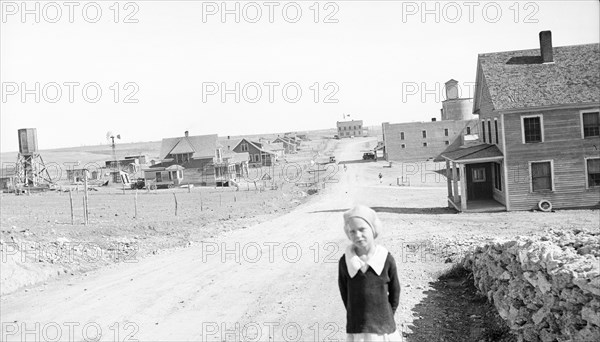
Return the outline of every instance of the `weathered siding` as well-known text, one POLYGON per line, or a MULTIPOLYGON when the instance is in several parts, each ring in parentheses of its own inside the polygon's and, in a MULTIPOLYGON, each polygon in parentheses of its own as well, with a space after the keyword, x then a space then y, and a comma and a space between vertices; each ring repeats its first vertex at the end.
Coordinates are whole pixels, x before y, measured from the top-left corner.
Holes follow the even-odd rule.
POLYGON ((580 113, 578 109, 565 109, 561 110, 539 111, 527 113, 505 114, 504 120, 506 128, 507 157, 505 161, 508 168, 508 182, 511 210, 528 210, 536 207, 539 201, 543 199, 549 200, 555 208, 589 207, 596 206, 600 203, 600 187, 590 189, 586 188, 587 177, 585 173, 585 157, 599 156, 600 137, 581 139, 581 124, 580 113), (553 160, 553 179, 554 187, 553 191, 530 192, 531 178, 529 172, 529 162, 553 160), (523 144, 521 125, 521 115, 543 114, 543 138, 544 142, 523 144))

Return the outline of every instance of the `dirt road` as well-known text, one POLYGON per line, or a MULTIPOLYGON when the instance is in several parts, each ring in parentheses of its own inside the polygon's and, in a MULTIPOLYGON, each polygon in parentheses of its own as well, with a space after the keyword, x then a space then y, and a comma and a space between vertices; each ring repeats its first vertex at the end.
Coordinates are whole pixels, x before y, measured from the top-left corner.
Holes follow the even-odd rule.
MULTIPOLYGON (((337 262, 346 243, 341 226, 341 212, 355 202, 350 186, 360 168, 352 164, 346 173, 340 167, 338 184, 330 184, 312 201, 285 216, 251 228, 232 232, 201 244, 128 263, 114 265, 109 268, 55 282, 43 287, 5 297, 1 304, 3 340, 92 340, 101 333, 100 340, 112 341, 134 339, 145 341, 281 340, 318 340, 344 337, 345 312, 337 290, 337 262)), ((336 153, 341 158, 354 158, 363 146, 363 140, 355 140, 336 153)))

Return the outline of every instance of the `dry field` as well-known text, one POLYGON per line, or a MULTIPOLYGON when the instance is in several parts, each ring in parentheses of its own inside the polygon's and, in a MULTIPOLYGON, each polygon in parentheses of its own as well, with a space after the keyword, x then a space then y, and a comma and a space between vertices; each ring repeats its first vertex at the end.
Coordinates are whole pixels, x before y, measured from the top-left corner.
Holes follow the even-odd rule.
MULTIPOLYGON (((116 262, 134 262, 149 254, 156 254, 166 249, 187 246, 230 230, 247 228, 283 214, 309 199, 308 191, 317 187, 296 186, 295 182, 314 182, 317 175, 308 171, 317 167, 309 162, 317 154, 332 150, 336 142, 332 140, 316 139, 304 143, 301 150, 272 167, 251 168, 249 176, 239 183, 239 188, 204 187, 180 188, 148 191, 123 189, 118 186, 94 187, 94 191, 89 191, 89 223, 84 225, 83 185, 61 185, 62 189, 72 189, 71 198, 67 192, 57 191, 27 195, 0 194, 0 238, 2 250, 2 269, 0 293, 7 294, 23 286, 35 285, 56 277, 81 273, 116 262), (71 216, 71 202, 73 206, 73 216, 71 216)), ((93 161, 91 154, 107 152, 88 148, 86 152, 67 150, 53 151, 57 163, 63 163, 70 158, 83 157, 85 162, 93 161)), ((133 146, 130 150, 142 148, 133 146)))
MULTIPOLYGON (((476 293, 468 276, 450 270, 466 249, 496 238, 541 234, 547 229, 600 229, 599 210, 557 211, 553 213, 529 212, 459 214, 447 208, 445 178, 440 183, 426 177, 423 185, 399 186, 389 179, 405 176, 401 167, 384 168, 385 162, 355 162, 374 139, 340 140, 334 152, 338 160, 347 162, 347 170, 337 170, 336 179, 300 205, 291 204, 283 209, 275 204, 290 203, 291 196, 280 189, 258 193, 225 191, 208 189, 213 194, 207 210, 198 211, 198 198, 209 198, 208 193, 178 191, 179 213, 175 218, 173 193, 139 194, 138 220, 132 217, 132 194, 108 196, 100 193, 91 195, 92 221, 106 220, 106 224, 95 226, 70 226, 65 195, 54 195, 52 205, 46 205, 42 213, 36 211, 33 202, 44 203, 39 197, 15 197, 5 213, 3 196, 2 226, 41 223, 36 233, 46 238, 79 232, 84 237, 110 235, 115 239, 136 237, 140 247, 151 241, 194 241, 190 246, 165 251, 129 262, 124 261, 86 273, 63 277, 43 285, 18 290, 2 298, 2 322, 10 322, 13 333, 6 340, 19 340, 24 329, 39 323, 41 327, 76 322, 75 341, 89 336, 80 328, 92 323, 104 333, 101 340, 112 340, 116 331, 143 341, 220 341, 224 340, 285 341, 345 340, 345 313, 337 287, 337 261, 348 243, 343 232, 341 213, 356 203, 369 205, 378 211, 385 228, 378 240, 390 250, 397 262, 402 290, 396 321, 405 341, 512 341, 493 309, 476 293), (254 226, 245 220, 276 209, 286 214, 271 213, 254 226), (226 215, 236 212, 232 219, 203 220, 214 215, 226 215), (244 211, 243 202, 257 205, 255 211, 244 211), (384 173, 384 182, 379 184, 378 172, 384 173), (215 193, 222 196, 221 207, 215 199, 215 193), (239 195, 233 203, 231 195, 239 195)), ((5 242, 9 234, 3 232, 5 242)))

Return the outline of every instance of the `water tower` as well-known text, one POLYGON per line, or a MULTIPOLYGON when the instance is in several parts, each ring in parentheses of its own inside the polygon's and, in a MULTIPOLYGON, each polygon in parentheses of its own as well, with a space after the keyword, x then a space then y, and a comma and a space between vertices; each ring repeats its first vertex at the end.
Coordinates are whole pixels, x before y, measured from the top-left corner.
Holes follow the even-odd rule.
POLYGON ((458 81, 452 79, 445 83, 446 100, 442 101, 442 120, 471 120, 476 118, 472 112, 473 108, 473 99, 468 97, 460 97, 462 96, 469 96, 467 87, 462 88, 459 86, 458 81))
POLYGON ((52 184, 52 180, 41 156, 38 151, 37 140, 37 133, 35 128, 18 129, 19 151, 16 168, 17 183, 29 187, 36 187, 45 184, 47 185, 52 184))

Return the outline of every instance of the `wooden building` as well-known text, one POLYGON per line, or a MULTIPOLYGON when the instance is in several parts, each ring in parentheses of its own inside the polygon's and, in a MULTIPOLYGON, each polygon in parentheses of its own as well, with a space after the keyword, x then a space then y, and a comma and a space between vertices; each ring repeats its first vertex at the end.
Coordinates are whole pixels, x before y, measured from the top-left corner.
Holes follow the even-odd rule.
POLYGON ((238 156, 231 154, 224 153, 216 135, 190 136, 186 130, 184 137, 162 139, 160 157, 161 162, 151 166, 144 170, 144 177, 148 183, 163 184, 174 186, 185 184, 192 184, 204 186, 227 185, 230 180, 234 180, 247 169, 248 156, 243 154, 238 156))
POLYGON ((248 140, 244 138, 239 141, 237 145, 232 150, 237 153, 243 153, 245 152, 249 154, 249 165, 254 167, 263 166, 270 166, 274 164, 277 160, 277 152, 270 150, 267 145, 262 144, 258 142, 248 140))
POLYGON ((527 210, 534 209, 598 207, 600 203, 600 77, 598 71, 600 60, 599 43, 552 48, 551 31, 542 31, 540 35, 540 49, 481 54, 478 58, 476 86, 473 112, 479 114, 480 136, 478 145, 443 153, 447 166, 449 206, 462 211, 527 210))
POLYGON ((273 139, 273 143, 281 143, 284 149, 284 154, 292 154, 297 152, 297 148, 299 144, 287 137, 279 137, 274 140, 273 139))

